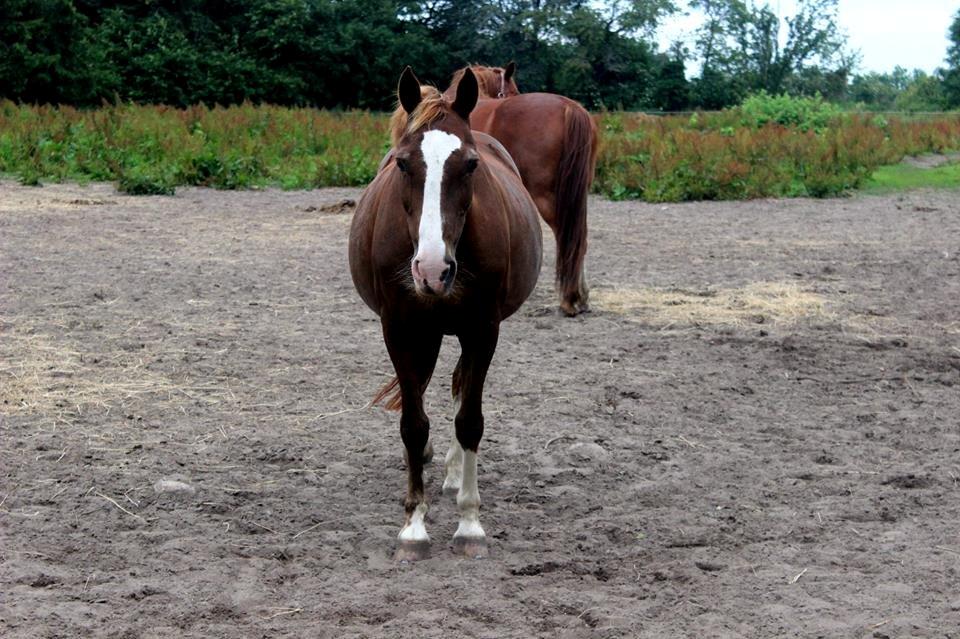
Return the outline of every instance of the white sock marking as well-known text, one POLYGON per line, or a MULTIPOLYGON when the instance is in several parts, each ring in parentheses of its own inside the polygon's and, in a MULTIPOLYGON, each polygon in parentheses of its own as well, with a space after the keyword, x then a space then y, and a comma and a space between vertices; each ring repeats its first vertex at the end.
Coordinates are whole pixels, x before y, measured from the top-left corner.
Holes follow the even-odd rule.
POLYGON ((403 527, 398 536, 399 539, 405 541, 429 541, 429 537, 426 531, 424 523, 424 518, 427 511, 427 507, 426 503, 420 503, 415 509, 411 516, 410 521, 403 527))
POLYGON ((421 146, 421 150, 426 166, 422 211, 419 226, 419 235, 418 250, 415 259, 442 263, 447 249, 443 239, 441 208, 441 189, 445 164, 450 155, 462 146, 462 141, 456 136, 443 131, 431 130, 424 134, 421 146))
POLYGON ((446 454, 445 461, 445 475, 443 483, 442 490, 459 490, 462 484, 463 464, 463 450, 458 441, 454 430, 452 440, 446 454))
POLYGON ((477 469, 477 453, 469 450, 463 450, 463 475, 462 484, 457 498, 457 502, 460 512, 460 521, 454 537, 467 538, 485 538, 485 533, 479 521, 479 513, 480 499, 478 490, 477 469))

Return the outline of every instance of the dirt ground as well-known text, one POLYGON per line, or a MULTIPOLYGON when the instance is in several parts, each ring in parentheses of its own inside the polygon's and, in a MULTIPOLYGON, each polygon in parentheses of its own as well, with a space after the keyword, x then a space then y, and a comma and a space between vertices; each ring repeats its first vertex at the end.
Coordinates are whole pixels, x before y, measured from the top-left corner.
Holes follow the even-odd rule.
MULTIPOLYGON (((595 311, 572 320, 555 313, 551 250, 536 294, 504 327, 486 391, 486 433, 480 456, 481 519, 491 539, 490 557, 476 562, 452 554, 457 507, 440 493, 441 463, 427 467, 433 557, 411 566, 392 561, 405 483, 397 414, 363 407, 391 372, 376 319, 354 293, 345 259, 352 190, 231 192, 181 188, 175 197, 126 197, 106 185, 23 187, 6 180, 0 184, 0 628, 3 637, 960 637, 960 193, 947 191, 846 199, 652 205, 591 200, 588 269, 595 311)), ((427 399, 439 459, 447 447, 454 407, 447 395, 457 344, 448 339, 427 399)))

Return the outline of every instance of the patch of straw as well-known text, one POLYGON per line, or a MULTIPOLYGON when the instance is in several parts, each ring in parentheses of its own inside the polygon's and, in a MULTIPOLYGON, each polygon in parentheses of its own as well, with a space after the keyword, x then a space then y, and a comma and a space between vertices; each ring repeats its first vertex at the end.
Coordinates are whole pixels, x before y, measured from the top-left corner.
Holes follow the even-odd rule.
POLYGON ((110 408, 116 406, 123 406, 129 401, 149 393, 181 394, 181 389, 167 377, 144 368, 142 360, 143 353, 131 353, 121 349, 97 355, 99 361, 94 363, 90 355, 84 356, 68 344, 51 336, 37 333, 19 323, 7 322, 0 330, 0 414, 10 415, 23 413, 49 416, 82 415, 88 407, 110 408))
POLYGON ((755 323, 796 323, 809 318, 826 316, 826 297, 804 290, 792 282, 756 282, 740 288, 721 288, 698 291, 660 288, 596 290, 591 292, 591 301, 596 308, 624 315, 636 320, 655 325, 741 325, 755 323))

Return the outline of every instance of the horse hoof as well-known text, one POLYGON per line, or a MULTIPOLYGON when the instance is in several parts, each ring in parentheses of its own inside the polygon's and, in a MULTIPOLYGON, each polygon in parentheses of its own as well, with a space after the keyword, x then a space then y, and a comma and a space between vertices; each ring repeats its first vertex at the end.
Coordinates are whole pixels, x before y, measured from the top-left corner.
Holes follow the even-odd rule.
POLYGON ((482 537, 478 538, 462 537, 454 537, 453 542, 454 549, 457 553, 473 559, 481 559, 487 557, 487 546, 486 539, 482 537))
POLYGON ((422 560, 429 558, 430 550, 430 545, 429 541, 419 541, 401 540, 397 548, 395 555, 395 560, 400 563, 409 563, 422 560))
POLYGON ((578 313, 576 307, 568 302, 565 301, 560 304, 560 309, 563 314, 568 317, 575 317, 578 313))
POLYGON ((423 452, 422 459, 422 464, 428 464, 433 460, 434 452, 432 442, 428 441, 428 442, 423 452))

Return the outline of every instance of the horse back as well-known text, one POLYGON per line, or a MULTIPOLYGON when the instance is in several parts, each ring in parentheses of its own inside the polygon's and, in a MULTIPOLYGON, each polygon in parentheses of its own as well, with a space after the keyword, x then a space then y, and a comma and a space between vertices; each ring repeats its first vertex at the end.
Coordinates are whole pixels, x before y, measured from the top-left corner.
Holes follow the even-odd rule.
MULTIPOLYGON (((501 99, 481 99, 471 116, 471 128, 493 136, 503 144, 515 162, 525 184, 535 198, 552 198, 557 188, 558 169, 565 152, 568 134, 568 120, 572 111, 585 111, 577 102, 559 95, 544 93, 528 93, 501 99)), ((592 145, 595 153, 595 140, 592 145)))

